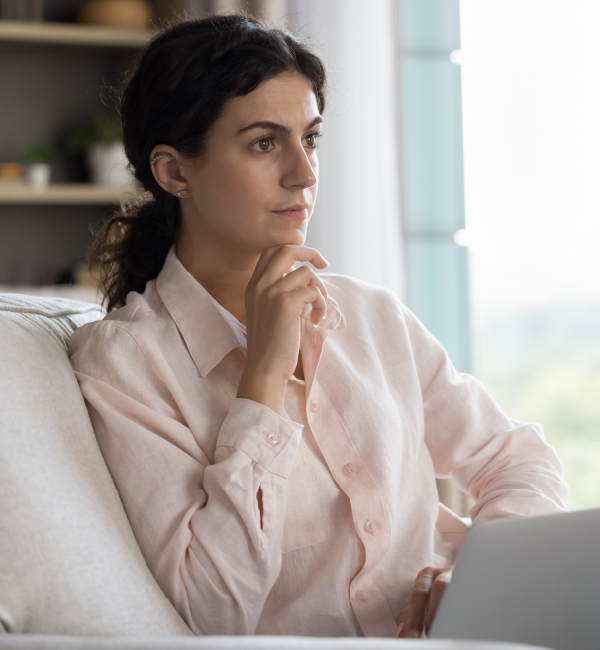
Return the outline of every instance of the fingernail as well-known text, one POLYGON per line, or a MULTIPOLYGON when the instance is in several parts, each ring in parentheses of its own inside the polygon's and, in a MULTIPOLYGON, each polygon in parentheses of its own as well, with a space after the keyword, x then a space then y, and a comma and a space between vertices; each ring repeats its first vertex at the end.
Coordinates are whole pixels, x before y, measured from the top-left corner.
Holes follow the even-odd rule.
POLYGON ((326 262, 327 266, 330 266, 330 263, 325 259, 323 260, 326 262))
POLYGON ((419 638, 420 634, 419 628, 413 627, 409 630, 408 638, 419 638))

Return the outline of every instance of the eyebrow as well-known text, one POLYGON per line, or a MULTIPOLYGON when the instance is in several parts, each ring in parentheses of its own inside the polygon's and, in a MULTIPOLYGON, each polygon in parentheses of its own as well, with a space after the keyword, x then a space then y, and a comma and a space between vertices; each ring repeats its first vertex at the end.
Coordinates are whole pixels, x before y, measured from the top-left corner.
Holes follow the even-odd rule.
MULTIPOLYGON (((243 133, 257 128, 266 129, 287 134, 288 135, 292 133, 292 129, 281 124, 271 121, 257 121, 239 130, 238 133, 243 133)), ((307 130, 318 124, 323 123, 323 118, 319 115, 312 120, 305 130, 307 130)))

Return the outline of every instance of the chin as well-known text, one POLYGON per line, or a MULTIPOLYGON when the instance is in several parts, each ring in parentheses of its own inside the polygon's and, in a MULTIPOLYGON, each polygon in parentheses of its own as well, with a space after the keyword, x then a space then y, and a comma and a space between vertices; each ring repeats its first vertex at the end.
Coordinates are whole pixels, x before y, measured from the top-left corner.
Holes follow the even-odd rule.
POLYGON ((297 229, 292 229, 287 232, 282 234, 279 238, 282 244, 304 245, 306 238, 306 234, 303 230, 297 229))
POLYGON ((264 233, 264 238, 261 238, 263 242, 261 246, 262 250, 276 246, 289 245, 303 246, 306 239, 306 233, 303 228, 295 228, 291 227, 284 230, 275 231, 270 229, 264 233))

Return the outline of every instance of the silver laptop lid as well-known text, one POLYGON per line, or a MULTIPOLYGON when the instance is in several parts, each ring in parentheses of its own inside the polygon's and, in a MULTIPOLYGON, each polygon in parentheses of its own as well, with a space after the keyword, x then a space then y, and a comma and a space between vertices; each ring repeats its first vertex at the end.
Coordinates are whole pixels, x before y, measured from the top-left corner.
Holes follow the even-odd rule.
POLYGON ((430 638, 473 639, 526 643, 564 650, 600 650, 600 511, 595 509, 514 520, 497 520, 476 525, 468 533, 458 556, 451 582, 442 600, 430 632, 430 638))

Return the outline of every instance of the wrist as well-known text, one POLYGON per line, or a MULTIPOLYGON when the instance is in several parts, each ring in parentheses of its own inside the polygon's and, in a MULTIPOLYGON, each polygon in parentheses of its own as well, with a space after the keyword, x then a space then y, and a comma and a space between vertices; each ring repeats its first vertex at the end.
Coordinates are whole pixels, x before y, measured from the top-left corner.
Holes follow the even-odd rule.
POLYGON ((255 375, 248 377, 242 375, 237 392, 236 397, 249 399, 256 402, 261 403, 280 415, 284 416, 284 400, 287 381, 283 380, 267 375, 255 375))

